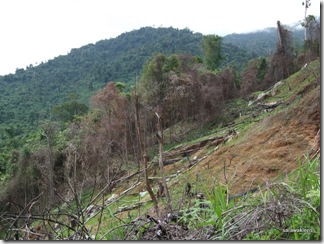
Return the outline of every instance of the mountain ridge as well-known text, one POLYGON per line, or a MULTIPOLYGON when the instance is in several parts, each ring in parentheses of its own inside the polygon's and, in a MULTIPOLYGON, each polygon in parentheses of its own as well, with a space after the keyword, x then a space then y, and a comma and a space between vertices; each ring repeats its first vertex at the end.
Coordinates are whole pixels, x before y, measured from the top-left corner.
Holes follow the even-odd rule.
MULTIPOLYGON (((66 55, 61 55, 38 65, 34 67, 30 65, 25 69, 17 69, 15 74, 0 76, 0 83, 2 90, 0 110, 1 115, 0 124, 0 130, 9 126, 22 128, 21 122, 29 125, 22 130, 29 130, 37 126, 39 120, 51 118, 51 109, 55 106, 66 102, 70 94, 76 94, 82 103, 88 104, 89 98, 110 81, 130 83, 134 82, 136 76, 140 75, 143 65, 151 58, 154 53, 160 52, 167 56, 176 53, 184 53, 196 56, 202 56, 201 43, 203 37, 202 33, 194 33, 188 29, 162 28, 145 27, 124 33, 115 38, 99 41, 94 44, 88 44, 80 48, 74 48, 66 55)), ((239 47, 236 40, 230 39, 232 35, 223 37, 222 54, 224 58, 222 66, 235 66, 238 70, 243 69, 247 61, 256 57, 261 54, 254 52, 256 44, 253 49, 245 50, 246 46, 239 47)), ((273 38, 269 45, 275 47, 276 39, 273 38)))

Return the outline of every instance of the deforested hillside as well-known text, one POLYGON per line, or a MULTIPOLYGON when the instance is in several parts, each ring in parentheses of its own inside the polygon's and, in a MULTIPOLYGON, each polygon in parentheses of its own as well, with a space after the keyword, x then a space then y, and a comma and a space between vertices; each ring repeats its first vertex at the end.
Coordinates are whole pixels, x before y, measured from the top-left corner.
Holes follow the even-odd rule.
MULTIPOLYGON (((288 240, 297 238, 315 240, 319 238, 319 207, 320 113, 320 81, 319 76, 320 62, 316 60, 289 77, 276 83, 266 90, 256 92, 247 97, 231 100, 226 103, 226 110, 222 115, 228 119, 210 125, 202 132, 192 123, 178 123, 163 131, 166 146, 163 152, 164 172, 159 166, 159 150, 149 151, 147 174, 143 165, 134 166, 127 169, 120 165, 122 170, 118 172, 117 165, 111 162, 105 165, 111 168, 111 174, 106 175, 106 184, 95 184, 93 189, 84 185, 89 179, 73 186, 76 182, 73 171, 66 179, 71 185, 63 191, 58 189, 66 201, 62 207, 54 209, 52 214, 48 216, 39 215, 37 210, 44 192, 30 202, 34 209, 28 217, 31 221, 29 239, 38 239, 139 240, 288 240), (154 207, 154 203, 147 190, 146 177, 158 203, 159 216, 154 207), (294 229, 297 223, 307 231, 296 234, 287 230, 294 229), (73 216, 79 222, 75 223, 67 218, 77 209, 81 212, 73 216), (73 195, 76 188, 84 191, 83 196, 73 195), (166 179, 169 195, 167 197, 162 181, 166 179), (51 237, 46 236, 51 232, 51 237), (79 226, 83 227, 76 231, 79 226)), ((73 170, 74 150, 71 143, 68 150, 68 167, 73 170)), ((96 146, 94 142, 103 138, 97 137, 89 140, 88 150, 96 146)), ((81 166, 87 168, 87 175, 92 174, 96 165, 81 166)), ((127 106, 126 101, 117 99, 115 106, 127 106)), ((15 231, 9 230, 4 238, 13 238, 15 231)), ((114 95, 112 86, 111 93, 103 92, 96 100, 105 95, 114 95)), ((93 152, 100 152, 110 144, 105 144, 93 152)), ((87 154, 95 160, 100 160, 100 155, 87 154)), ((21 209, 20 218, 26 218, 25 210, 21 209)), ((2 221, 15 215, 3 214, 2 221)), ((125 115, 116 115, 112 118, 123 119, 125 115)), ((113 125, 117 127, 117 121, 112 120, 113 125)), ((77 146, 75 139, 70 141, 77 146)), ((92 127, 92 134, 97 130, 92 127)))
MULTIPOLYGON (((169 163, 165 168, 174 208, 177 225, 170 221, 165 225, 166 233, 160 237, 153 229, 158 227, 153 223, 142 235, 142 239, 179 238, 190 240, 290 240, 296 238, 309 238, 313 240, 319 237, 320 228, 315 227, 319 222, 320 139, 320 96, 319 61, 315 61, 290 77, 277 83, 267 90, 258 92, 243 100, 234 100, 227 104, 227 115, 231 116, 231 111, 239 111, 239 115, 226 125, 219 124, 208 131, 206 135, 196 138, 192 141, 175 145, 164 153, 165 161, 169 163), (303 230, 293 237, 292 233, 284 229, 293 229, 297 221, 303 230), (184 222, 188 225, 189 230, 179 228, 184 222), (314 207, 306 206, 311 201, 314 207), (309 185, 306 190, 306 181, 309 185)), ((158 182, 161 178, 154 176, 150 178, 158 193, 158 182)), ((163 211, 168 212, 164 199, 160 199, 163 211)), ((153 215, 155 211, 151 208, 148 215, 153 215)), ((148 196, 141 201, 148 200, 148 196)), ((153 167, 151 174, 155 171, 153 167)))
MULTIPOLYGON (((0 155, 0 237, 6 240, 280 240, 320 240, 320 82, 319 34, 304 42, 304 49, 296 52, 291 32, 278 21, 277 26, 278 39, 271 57, 258 57, 247 61, 240 72, 233 64, 222 68, 222 38, 216 35, 207 35, 202 37, 203 56, 177 52, 170 54, 156 53, 148 59, 132 84, 111 81, 92 95, 86 105, 75 92, 68 94, 68 100, 52 108, 49 119, 40 119, 36 130, 21 138, 17 127, 4 127, 0 155)), ((43 104, 50 100, 49 95, 43 104)))

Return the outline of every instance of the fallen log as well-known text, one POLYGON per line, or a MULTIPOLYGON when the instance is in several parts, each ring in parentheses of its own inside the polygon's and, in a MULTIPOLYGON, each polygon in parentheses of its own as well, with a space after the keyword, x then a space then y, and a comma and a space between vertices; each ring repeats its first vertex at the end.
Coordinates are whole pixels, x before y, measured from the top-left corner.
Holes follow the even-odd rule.
MULTIPOLYGON (((163 163, 164 167, 166 165, 170 165, 175 163, 183 159, 181 158, 173 158, 175 159, 164 160, 163 163)), ((157 165, 158 164, 160 163, 156 161, 153 161, 153 163, 157 165)))
POLYGON ((110 198, 109 199, 105 201, 105 207, 113 202, 117 201, 119 199, 125 195, 130 191, 142 183, 140 182, 139 182, 135 184, 129 188, 119 194, 116 194, 116 197, 110 198))
POLYGON ((276 102, 262 103, 257 104, 265 109, 273 109, 275 108, 283 102, 278 101, 280 102, 276 102))
POLYGON ((122 178, 120 178, 111 182, 112 185, 114 185, 121 181, 124 181, 128 179, 133 177, 134 176, 143 172, 143 170, 139 171, 138 171, 122 178))
POLYGON ((113 214, 118 214, 123 212, 133 210, 147 203, 152 201, 152 199, 149 199, 149 200, 141 202, 138 202, 133 205, 129 206, 125 206, 119 207, 119 209, 113 214))
MULTIPOLYGON (((118 201, 118 200, 124 196, 130 191, 142 183, 143 182, 137 182, 132 186, 124 191, 118 194, 117 194, 113 197, 108 198, 100 208, 105 208, 111 204, 118 201)), ((96 211, 85 221, 84 225, 85 224, 100 213, 100 211, 96 211)))
MULTIPOLYGON (((162 177, 148 177, 149 180, 162 180, 162 177)), ((179 174, 172 174, 174 175, 166 176, 166 179, 170 179, 175 177, 179 174)))

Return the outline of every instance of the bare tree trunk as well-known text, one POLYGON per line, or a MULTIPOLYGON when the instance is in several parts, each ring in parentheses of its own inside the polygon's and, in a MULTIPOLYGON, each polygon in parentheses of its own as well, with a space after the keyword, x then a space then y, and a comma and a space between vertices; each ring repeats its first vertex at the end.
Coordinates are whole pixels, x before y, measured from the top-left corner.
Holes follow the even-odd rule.
POLYGON ((48 153, 46 161, 47 166, 48 170, 49 190, 50 204, 51 206, 54 202, 54 196, 55 192, 54 187, 54 160, 53 162, 54 154, 53 150, 54 144, 54 138, 56 130, 55 125, 51 122, 49 122, 44 125, 44 134, 47 140, 48 153))
POLYGON ((71 150, 72 150, 71 155, 73 152, 73 157, 74 155, 73 160, 73 185, 76 189, 77 179, 77 152, 76 148, 72 143, 71 146, 72 147, 71 150))
POLYGON ((279 41, 278 39, 279 47, 282 48, 282 38, 281 25, 280 21, 277 21, 277 25, 278 37, 279 41))
POLYGON ((141 154, 143 158, 144 164, 144 174, 146 185, 147 190, 154 204, 154 208, 156 213, 158 217, 160 216, 159 211, 158 204, 157 200, 149 183, 148 178, 147 171, 147 167, 149 159, 147 155, 147 152, 145 143, 143 142, 141 128, 139 119, 138 104, 138 98, 136 94, 135 95, 135 114, 136 128, 139 142, 141 151, 141 154))
POLYGON ((304 34, 304 41, 307 41, 308 38, 307 37, 308 19, 307 21, 307 10, 309 6, 308 4, 308 0, 306 0, 304 4, 305 6, 304 21, 305 21, 304 25, 305 23, 304 29, 305 27, 304 34))
POLYGON ((127 165, 128 159, 128 150, 127 146, 128 147, 127 132, 127 122, 125 122, 124 135, 124 163, 126 163, 127 165))
POLYGON ((53 204, 54 200, 54 169, 52 159, 52 149, 53 148, 49 147, 48 164, 49 174, 50 190, 50 204, 53 204))
POLYGON ((170 197, 166 181, 165 176, 163 161, 163 130, 162 126, 161 117, 157 114, 159 113, 155 113, 158 119, 157 128, 158 131, 157 136, 159 144, 159 164, 162 176, 162 182, 167 200, 167 206, 169 211, 172 212, 171 200, 170 197))

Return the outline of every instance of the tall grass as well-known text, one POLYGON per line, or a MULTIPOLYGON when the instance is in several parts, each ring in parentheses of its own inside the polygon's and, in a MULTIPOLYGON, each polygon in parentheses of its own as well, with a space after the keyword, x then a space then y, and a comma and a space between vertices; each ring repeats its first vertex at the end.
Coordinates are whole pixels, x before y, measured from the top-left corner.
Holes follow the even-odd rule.
POLYGON ((204 200, 196 200, 196 204, 184 212, 182 219, 190 228, 207 227, 212 227, 214 232, 209 239, 220 240, 320 240, 320 156, 312 159, 306 157, 298 162, 298 169, 288 175, 288 177, 280 181, 273 182, 269 182, 262 188, 254 194, 248 197, 240 198, 233 201, 228 201, 228 197, 223 186, 217 185, 209 192, 205 186, 205 195, 208 197, 204 200))

